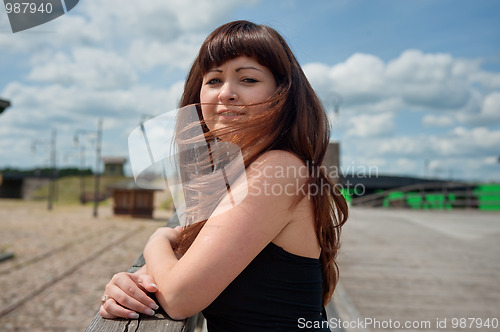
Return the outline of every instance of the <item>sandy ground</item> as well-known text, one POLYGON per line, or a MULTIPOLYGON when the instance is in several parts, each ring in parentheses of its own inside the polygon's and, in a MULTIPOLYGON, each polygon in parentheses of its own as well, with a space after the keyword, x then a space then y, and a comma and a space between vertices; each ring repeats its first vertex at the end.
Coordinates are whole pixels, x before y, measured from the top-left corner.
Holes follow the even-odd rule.
POLYGON ((115 273, 126 270, 137 258, 150 235, 159 227, 164 226, 170 215, 169 211, 155 211, 155 219, 142 219, 120 218, 113 216, 110 206, 100 206, 98 219, 92 216, 92 206, 62 206, 55 205, 53 211, 47 211, 45 202, 29 202, 10 200, 0 200, 0 252, 13 251, 16 258, 0 262, 0 331, 84 331, 98 310, 104 286, 115 273))

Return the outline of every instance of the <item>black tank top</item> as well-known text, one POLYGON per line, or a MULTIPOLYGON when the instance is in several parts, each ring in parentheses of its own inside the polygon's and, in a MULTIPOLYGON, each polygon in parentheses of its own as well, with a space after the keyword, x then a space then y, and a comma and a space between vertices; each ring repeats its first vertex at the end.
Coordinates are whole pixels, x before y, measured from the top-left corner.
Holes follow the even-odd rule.
POLYGON ((319 259, 309 258, 292 254, 271 242, 259 254, 242 272, 203 312, 206 319, 209 332, 253 332, 264 331, 330 331, 322 313, 322 282, 321 265, 319 259))

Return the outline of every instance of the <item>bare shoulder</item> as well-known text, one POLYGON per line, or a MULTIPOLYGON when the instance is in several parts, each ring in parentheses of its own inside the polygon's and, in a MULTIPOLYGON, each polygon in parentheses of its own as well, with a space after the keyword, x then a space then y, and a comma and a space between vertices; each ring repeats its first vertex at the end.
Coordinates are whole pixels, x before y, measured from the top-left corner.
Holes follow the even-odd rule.
POLYGON ((306 163, 293 153, 285 151, 269 151, 260 156, 251 166, 254 178, 250 175, 250 193, 257 192, 262 194, 261 198, 269 207, 269 211, 278 211, 279 215, 272 219, 286 221, 279 233, 273 238, 272 242, 289 252, 296 255, 313 258, 319 258, 320 249, 317 239, 314 226, 314 213, 312 201, 307 198, 307 182, 309 175, 306 163), (297 203, 297 198, 304 198, 297 203))
POLYGON ((298 156, 291 152, 282 150, 272 150, 264 153, 257 158, 256 162, 266 163, 273 164, 286 164, 291 163, 298 166, 305 166, 305 164, 298 156))
POLYGON ((276 180, 282 179, 283 181, 301 179, 305 179, 308 177, 308 173, 306 165, 300 158, 291 152, 280 150, 272 150, 264 153, 260 156, 250 165, 249 170, 250 176, 254 176, 258 178, 264 177, 268 179, 274 178, 276 180))

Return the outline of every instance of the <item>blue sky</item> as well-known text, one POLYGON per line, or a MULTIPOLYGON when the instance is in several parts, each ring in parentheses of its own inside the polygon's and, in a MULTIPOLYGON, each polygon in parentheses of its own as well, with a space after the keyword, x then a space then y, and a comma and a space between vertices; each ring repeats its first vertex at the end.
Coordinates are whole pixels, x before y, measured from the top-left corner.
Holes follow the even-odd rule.
MULTIPOLYGON (((112 0, 104 2, 86 0, 80 2, 71 12, 51 22, 26 31, 12 34, 5 9, 0 8, 0 97, 12 101, 13 106, 0 116, 0 168, 9 166, 24 168, 48 165, 48 151, 41 146, 33 153, 30 148, 34 140, 49 140, 51 127, 58 130, 58 166, 79 166, 78 154, 72 143, 76 129, 95 130, 99 116, 104 120, 103 151, 104 156, 127 156, 127 136, 136 126, 144 114, 159 114, 174 108, 182 90, 183 79, 202 41, 216 27, 233 19, 246 19, 273 26, 285 36, 321 99, 330 110, 334 96, 341 96, 340 115, 334 119, 332 140, 341 140, 341 167, 348 168, 376 167, 380 174, 425 176, 467 180, 500 181, 500 24, 500 1, 426 0, 352 0, 348 1, 256 0, 194 0, 152 1, 112 0)), ((94 165, 93 142, 91 135, 81 140, 87 144, 87 165, 94 165)))

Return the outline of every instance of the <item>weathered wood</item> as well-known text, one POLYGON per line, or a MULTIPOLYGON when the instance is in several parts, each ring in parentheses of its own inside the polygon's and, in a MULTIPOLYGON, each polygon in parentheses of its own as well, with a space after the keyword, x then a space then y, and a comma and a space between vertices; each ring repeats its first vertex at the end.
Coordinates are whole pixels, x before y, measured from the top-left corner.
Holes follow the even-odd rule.
MULTIPOLYGON (((198 319, 197 315, 184 320, 177 321, 170 318, 161 307, 159 308, 154 316, 140 315, 139 319, 135 320, 123 319, 112 319, 114 320, 103 319, 98 312, 86 330, 86 332, 138 332, 145 331, 184 332, 190 332, 194 331, 198 319)), ((133 273, 143 266, 145 263, 142 253, 127 272, 133 273)))
POLYGON ((173 332, 193 332, 196 325, 197 319, 196 315, 185 320, 177 321, 171 319, 160 309, 153 317, 142 315, 137 320, 117 319, 111 319, 113 320, 104 319, 97 313, 93 320, 87 328, 85 332, 140 332, 145 331, 152 332, 156 331, 173 332))
MULTIPOLYGON (((141 332, 145 331, 152 332, 158 331, 167 332, 193 332, 198 322, 198 315, 189 318, 184 320, 177 321, 170 318, 161 307, 159 308, 154 316, 140 315, 139 319, 134 320, 124 319, 103 319, 98 312, 85 331, 86 332, 141 332)), ((141 254, 127 272, 134 273, 146 263, 142 254, 141 254)), ((177 215, 175 214, 167 223, 168 226, 178 223, 177 215)))

